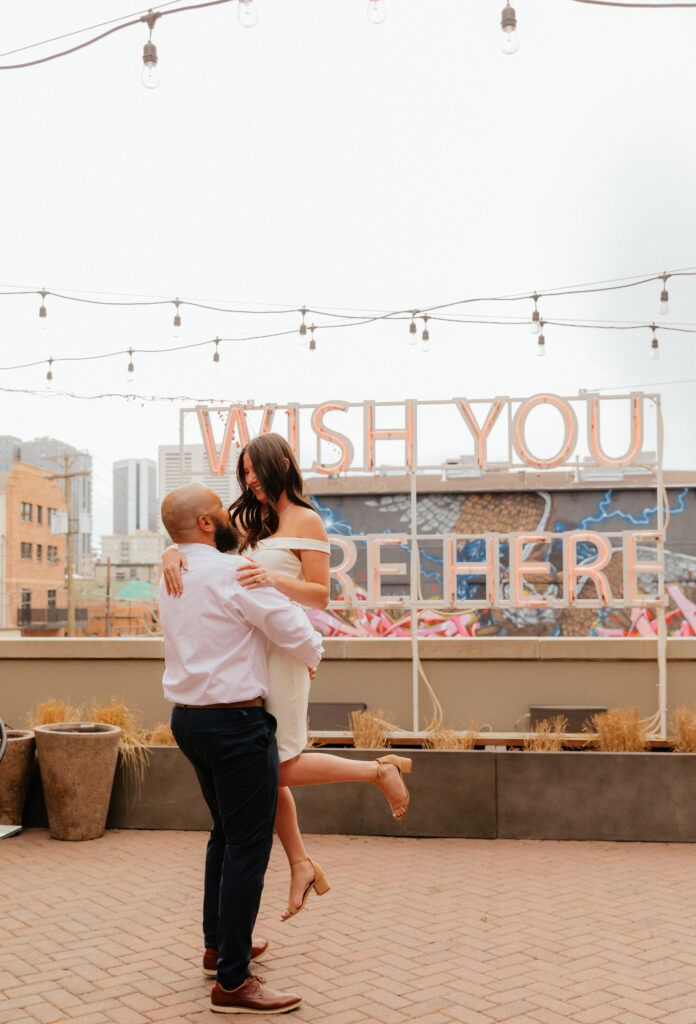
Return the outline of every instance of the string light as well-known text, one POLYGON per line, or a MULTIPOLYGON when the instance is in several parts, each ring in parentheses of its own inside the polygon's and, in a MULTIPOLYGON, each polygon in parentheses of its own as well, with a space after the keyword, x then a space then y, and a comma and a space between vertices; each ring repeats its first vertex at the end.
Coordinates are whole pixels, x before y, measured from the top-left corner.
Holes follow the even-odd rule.
POLYGON ((51 357, 48 361, 48 370, 46 374, 46 380, 50 382, 53 380, 53 371, 52 373, 53 358, 51 357))
POLYGON ((309 343, 309 357, 311 361, 315 361, 317 352, 316 341, 314 336, 315 326, 313 323, 310 327, 311 336, 309 343))
POLYGON ((143 68, 141 76, 141 80, 144 87, 151 90, 156 89, 160 83, 159 71, 157 67, 158 62, 158 58, 156 46, 152 43, 152 32, 156 21, 161 15, 151 12, 143 19, 149 27, 150 36, 143 49, 143 68))
POLYGON ((430 318, 427 314, 422 317, 424 325, 422 336, 422 341, 421 350, 426 353, 430 351, 430 333, 427 325, 430 318))
POLYGON ((302 321, 299 327, 297 345, 304 348, 307 331, 307 327, 305 321, 305 317, 308 311, 305 307, 302 307, 300 311, 302 317, 302 321))
POLYGON ((519 41, 517 33, 517 22, 515 10, 508 2, 502 12, 501 19, 501 27, 503 31, 503 38, 501 44, 501 48, 504 54, 511 55, 517 52, 519 48, 519 41))
POLYGON ((179 308, 181 304, 180 300, 178 298, 174 300, 174 304, 176 309, 175 315, 173 319, 173 328, 181 328, 181 317, 179 312, 179 308))
POLYGON ((256 26, 258 22, 258 14, 254 0, 238 0, 238 19, 241 25, 246 28, 252 28, 256 26))
POLYGON ((541 320, 540 323, 540 332, 537 342, 537 356, 541 358, 541 357, 545 357, 546 353, 545 342, 545 337, 543 332, 544 328, 545 321, 541 320))
POLYGON ((660 296, 660 300, 659 313, 666 316, 669 312, 669 295, 667 289, 667 285, 668 275, 664 275, 662 279, 663 283, 663 289, 660 296))
POLYGON ((384 22, 386 18, 386 0, 368 0, 367 9, 367 17, 369 22, 376 25, 384 22))
POLYGON ((413 310, 411 316, 411 321, 409 327, 409 343, 412 345, 416 345, 417 341, 417 326, 415 322, 415 318, 418 312, 417 310, 413 310))
MULTIPOLYGON (((67 56, 92 45, 119 31, 143 23, 149 24, 150 20, 232 2, 232 0, 202 0, 202 2, 184 5, 154 14, 152 9, 145 15, 128 20, 114 19, 5 52, 2 56, 6 57, 108 25, 113 26, 83 42, 40 58, 14 64, 0 65, 0 71, 18 69, 35 66, 67 56)), ((574 0, 574 2, 612 7, 657 9, 678 8, 696 8, 696 2, 660 0, 656 2, 630 2, 626 0, 574 0)), ((516 16, 513 8, 507 2, 501 22, 506 38, 503 42, 504 53, 515 53, 518 47, 516 40, 516 16)), ((245 27, 251 27, 257 23, 258 18, 253 0, 238 0, 238 18, 245 27)), ((368 19, 373 23, 378 24, 384 21, 386 16, 385 0, 368 0, 368 19)), ((152 43, 148 54, 144 53, 142 58, 154 66, 147 70, 149 79, 157 77, 151 73, 156 70, 156 50, 152 43)), ((169 7, 175 0, 169 0, 153 8, 169 7)), ((147 88, 155 88, 156 84, 149 84, 147 88)))
POLYGON ((533 296, 534 304, 534 310, 533 310, 530 328, 532 334, 538 334, 540 330, 540 315, 537 306, 539 295, 535 293, 533 296))
POLYGON ((653 333, 651 344, 651 351, 650 355, 653 360, 659 360, 659 344, 658 339, 656 333, 656 325, 652 324, 651 326, 653 333))
POLYGON ((40 294, 42 299, 42 303, 39 310, 39 318, 43 319, 47 319, 47 310, 45 302, 48 292, 42 289, 39 294, 40 294))
POLYGON ((127 369, 127 379, 130 383, 134 378, 133 350, 131 347, 128 351, 130 361, 129 361, 127 369))
POLYGON ((220 342, 220 338, 216 338, 214 342, 215 346, 215 350, 213 356, 213 363, 215 364, 215 368, 219 368, 220 360, 220 356, 218 347, 220 342))

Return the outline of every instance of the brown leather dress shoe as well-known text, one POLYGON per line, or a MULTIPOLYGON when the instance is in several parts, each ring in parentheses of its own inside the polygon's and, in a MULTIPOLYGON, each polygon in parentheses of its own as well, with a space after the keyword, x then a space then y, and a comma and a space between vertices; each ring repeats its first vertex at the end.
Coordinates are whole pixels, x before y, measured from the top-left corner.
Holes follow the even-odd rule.
POLYGON ((264 978, 252 976, 246 979, 243 984, 232 990, 226 990, 217 981, 211 993, 210 1009, 214 1012, 227 1013, 243 1013, 272 1014, 283 1013, 297 1008, 301 1004, 302 998, 295 994, 275 991, 267 986, 264 978))
MULTIPOLYGON (((204 953, 203 962, 203 974, 209 977, 216 977, 217 973, 218 951, 211 948, 206 948, 204 953)), ((252 937, 251 956, 252 961, 257 959, 265 953, 269 945, 268 939, 260 937, 252 937)))

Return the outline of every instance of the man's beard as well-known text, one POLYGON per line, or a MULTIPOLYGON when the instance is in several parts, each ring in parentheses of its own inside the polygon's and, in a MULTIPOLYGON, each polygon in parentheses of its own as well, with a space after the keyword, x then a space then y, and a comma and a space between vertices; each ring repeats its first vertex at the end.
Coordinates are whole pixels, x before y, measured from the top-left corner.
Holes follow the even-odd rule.
POLYGON ((216 548, 223 553, 231 552, 237 549, 239 542, 239 538, 237 532, 229 523, 225 524, 215 522, 214 540, 216 548))

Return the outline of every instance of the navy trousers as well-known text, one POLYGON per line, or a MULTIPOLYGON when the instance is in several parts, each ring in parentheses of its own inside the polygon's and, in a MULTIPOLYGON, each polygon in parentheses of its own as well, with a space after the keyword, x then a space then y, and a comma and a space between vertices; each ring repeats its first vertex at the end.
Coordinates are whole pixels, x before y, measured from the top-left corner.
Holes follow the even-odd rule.
POLYGON ((278 788, 278 760, 275 719, 261 707, 237 709, 172 708, 171 726, 177 744, 194 767, 213 821, 206 853, 203 917, 205 947, 219 950, 217 981, 227 989, 237 988, 249 975, 252 932, 257 915, 272 843, 278 788))

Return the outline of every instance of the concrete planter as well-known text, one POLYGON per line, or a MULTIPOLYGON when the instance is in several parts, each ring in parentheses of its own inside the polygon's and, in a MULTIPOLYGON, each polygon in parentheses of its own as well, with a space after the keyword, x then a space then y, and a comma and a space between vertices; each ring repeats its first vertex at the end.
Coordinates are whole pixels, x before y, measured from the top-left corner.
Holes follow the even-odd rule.
POLYGON ((0 825, 17 825, 21 823, 23 809, 34 762, 35 742, 33 732, 22 730, 8 730, 5 754, 0 764, 0 825))
POLYGON ((116 726, 92 723, 60 723, 35 727, 36 744, 41 780, 51 836, 55 839, 76 841, 99 838, 104 832, 117 761, 121 730, 116 726))
MULTIPOLYGON (((655 752, 630 754, 583 751, 557 753, 405 750, 414 759, 413 773, 406 779, 413 798, 406 820, 400 826, 391 817, 386 801, 376 787, 354 783, 294 788, 300 823, 304 833, 402 836, 568 840, 696 842, 696 755, 655 752)), ((210 826, 210 817, 191 766, 177 747, 150 747, 150 761, 139 790, 118 771, 109 810, 108 827, 205 830, 210 826)), ((26 803, 24 826, 42 827, 47 823, 39 784, 35 778, 26 803)), ((345 757, 371 759, 385 752, 345 749, 345 757)))
POLYGON ((577 751, 556 753, 512 752, 497 754, 497 834, 499 838, 514 839, 696 842, 696 754, 679 754, 671 752, 615 753, 577 751))
POLYGON ((148 747, 148 761, 142 783, 136 786, 132 779, 119 770, 116 775, 106 826, 112 828, 165 829, 188 830, 208 830, 211 824, 211 817, 201 793, 197 778, 190 763, 176 746, 148 747))

